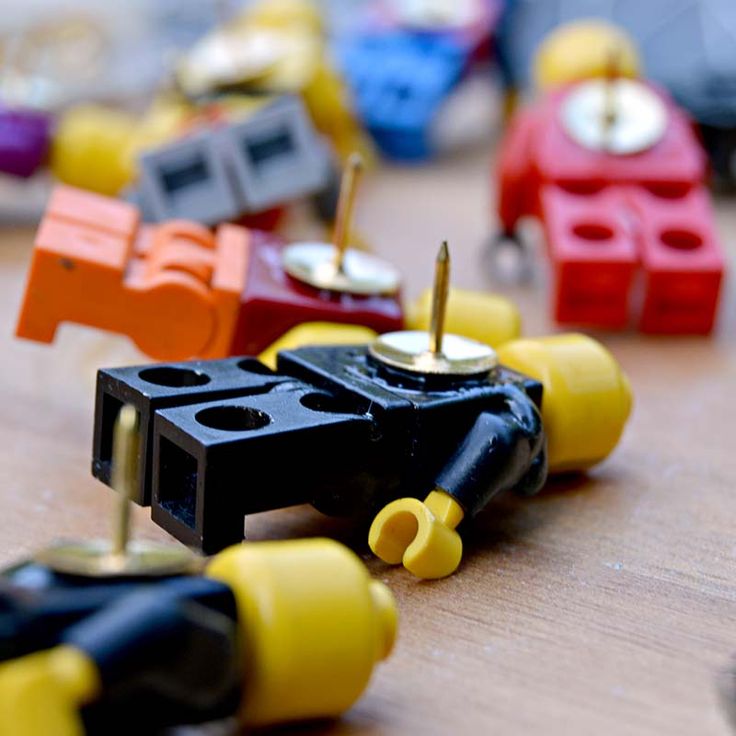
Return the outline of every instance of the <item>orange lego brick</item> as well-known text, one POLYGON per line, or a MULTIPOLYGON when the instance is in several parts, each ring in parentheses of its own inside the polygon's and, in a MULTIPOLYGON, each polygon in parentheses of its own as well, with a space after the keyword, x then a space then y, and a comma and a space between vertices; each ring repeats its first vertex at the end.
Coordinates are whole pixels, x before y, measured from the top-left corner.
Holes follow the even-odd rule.
POLYGON ((144 353, 161 360, 178 360, 194 357, 220 358, 228 354, 244 284, 249 231, 233 225, 222 226, 215 235, 199 224, 179 220, 153 227, 139 228, 140 215, 134 206, 65 186, 56 188, 36 237, 26 290, 16 330, 18 336, 50 343, 60 322, 74 322, 128 335, 144 353))
POLYGON ((129 203, 64 185, 59 185, 54 188, 46 209, 46 216, 58 220, 65 220, 88 225, 93 228, 132 238, 140 223, 140 214, 137 208, 129 203))

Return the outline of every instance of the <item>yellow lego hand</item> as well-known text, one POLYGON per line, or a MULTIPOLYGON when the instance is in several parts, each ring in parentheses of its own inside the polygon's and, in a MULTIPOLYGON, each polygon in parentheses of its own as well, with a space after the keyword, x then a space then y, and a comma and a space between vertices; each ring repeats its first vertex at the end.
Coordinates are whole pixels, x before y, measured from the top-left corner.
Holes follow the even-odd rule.
POLYGON ((378 557, 389 564, 403 563, 404 567, 415 576, 426 579, 435 579, 448 576, 456 570, 462 558, 462 541, 455 528, 463 518, 464 512, 458 503, 444 491, 434 490, 423 502, 417 499, 407 498, 397 500, 384 507, 374 519, 369 534, 369 547, 378 557))
POLYGON ((0 665, 0 736, 83 736, 85 730, 79 711, 81 706, 93 699, 99 688, 99 676, 93 663, 82 652, 67 646, 60 646, 50 650, 32 654, 0 665))

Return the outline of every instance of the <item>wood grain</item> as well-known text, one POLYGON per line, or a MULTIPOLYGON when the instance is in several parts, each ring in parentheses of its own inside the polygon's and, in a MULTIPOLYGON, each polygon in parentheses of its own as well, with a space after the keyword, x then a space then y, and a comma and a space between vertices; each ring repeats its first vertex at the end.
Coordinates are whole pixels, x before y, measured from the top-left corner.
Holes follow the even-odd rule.
MULTIPOLYGON (((712 339, 657 339, 630 333, 603 337, 627 369, 636 395, 636 411, 615 455, 585 478, 554 483, 535 500, 500 499, 487 509, 467 538, 464 564, 454 578, 432 583, 414 581, 404 570, 388 569, 367 556, 363 531, 304 508, 256 516, 247 523, 251 538, 330 534, 352 545, 395 591, 402 613, 400 637, 394 656, 380 668, 365 698, 340 722, 305 728, 304 733, 375 734, 663 734, 682 736, 729 733, 717 696, 716 678, 736 649, 736 446, 732 427, 736 408, 736 360, 733 295, 728 294, 718 335, 712 339)), ((128 341, 75 326, 63 326, 53 347, 17 341, 11 335, 30 251, 31 231, 3 231, 0 246, 0 355, 2 418, 0 429, 0 562, 8 564, 56 538, 107 534, 112 495, 89 474, 94 378, 97 367, 143 362, 128 341)), ((442 237, 450 240, 456 285, 489 288, 482 247, 491 228, 490 141, 428 168, 390 168, 368 176, 357 209, 358 225, 377 251, 393 260, 407 275, 407 296, 414 296, 431 278, 433 256, 442 237)), ((527 335, 548 332, 544 265, 540 256, 534 287, 505 289, 522 307, 527 335)), ((718 202, 719 227, 731 255, 736 244, 736 217, 733 201, 718 202)), ((142 538, 165 537, 139 509, 134 521, 142 538)))

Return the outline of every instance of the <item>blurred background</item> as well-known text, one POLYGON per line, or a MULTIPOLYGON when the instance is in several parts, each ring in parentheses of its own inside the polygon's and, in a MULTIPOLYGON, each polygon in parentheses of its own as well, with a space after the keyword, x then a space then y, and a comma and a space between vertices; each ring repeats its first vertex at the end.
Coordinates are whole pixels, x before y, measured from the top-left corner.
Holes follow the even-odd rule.
MULTIPOLYGON (((4 221, 36 220, 54 179, 115 195, 135 185, 135 159, 145 150, 192 129, 192 118, 223 94, 303 93, 318 130, 329 135, 342 125, 329 119, 334 114, 353 117, 382 158, 416 164, 487 138, 490 131, 499 131, 517 102, 535 95, 534 56, 543 38, 558 25, 580 19, 604 19, 624 28, 637 48, 642 76, 666 88, 694 119, 711 158, 715 185, 732 189, 736 169, 736 4, 729 0, 457 0, 323 0, 314 4, 277 0, 130 0, 124 4, 87 0, 28 0, 20 4, 4 0, 0 37, 0 215, 4 221), (67 154, 82 141, 103 154, 96 164, 115 170, 97 177, 85 176, 67 154), (346 109, 316 111, 321 104, 309 87, 326 88, 342 100, 323 103, 346 109), (187 107, 188 125, 172 120, 173 96, 187 107), (112 160, 108 149, 126 149, 128 161, 112 160), (266 68, 280 65, 274 54, 292 58, 271 74, 266 68), (104 108, 86 116, 79 108, 91 104, 104 108), (311 81, 305 67, 324 65, 311 81), (392 106, 392 100, 405 108, 400 116, 392 106)), ((332 138, 333 148, 356 144, 332 138)))

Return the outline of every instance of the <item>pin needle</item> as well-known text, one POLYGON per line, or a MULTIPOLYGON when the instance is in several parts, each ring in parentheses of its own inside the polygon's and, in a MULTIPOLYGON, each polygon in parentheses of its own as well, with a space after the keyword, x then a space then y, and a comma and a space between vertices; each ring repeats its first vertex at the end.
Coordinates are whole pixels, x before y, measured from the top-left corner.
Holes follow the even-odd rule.
POLYGON ((136 485, 137 465, 138 413, 132 405, 124 405, 118 414, 113 434, 112 477, 112 486, 119 494, 117 511, 115 517, 111 554, 116 557, 126 557, 130 532, 130 511, 136 485))
POLYGON ((606 69, 604 89, 604 99, 603 114, 601 119, 603 139, 606 148, 609 148, 609 141, 612 129, 617 119, 616 81, 620 75, 621 57, 621 48, 617 45, 609 48, 606 69))
POLYGON ((430 327, 430 353, 437 354, 442 353, 442 346, 444 331, 444 326, 449 289, 450 277, 450 259, 447 241, 443 241, 437 256, 435 266, 435 275, 432 298, 432 307, 430 327))
POLYGON ((354 151, 349 157, 342 175, 337 211, 333 242, 335 247, 334 266, 338 272, 342 272, 345 254, 347 248, 354 204, 358 181, 363 169, 363 161, 361 155, 354 151))

